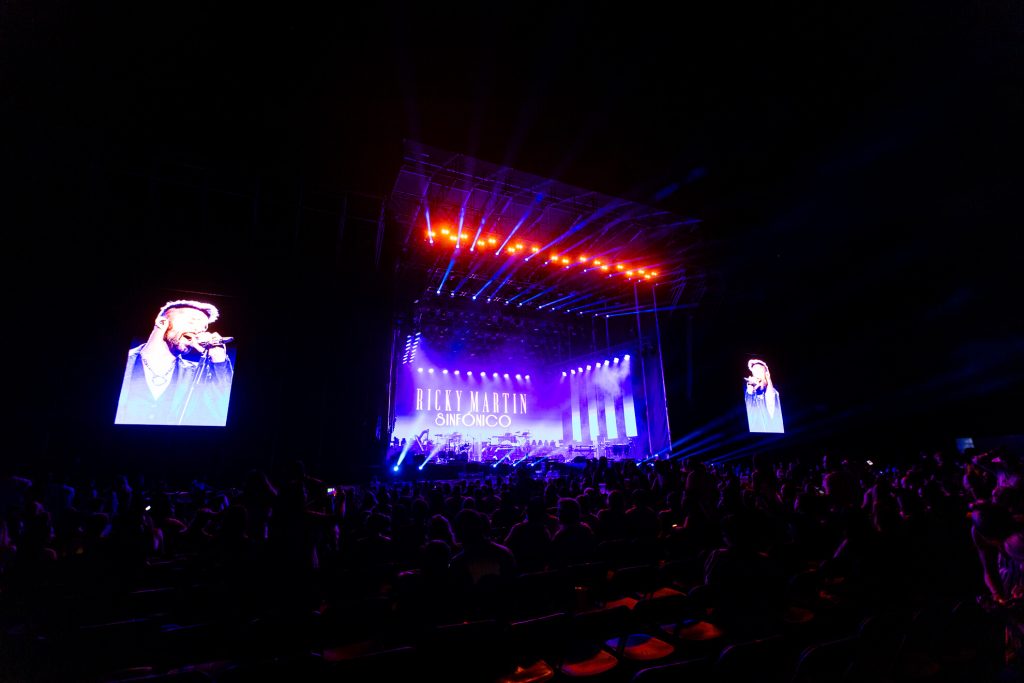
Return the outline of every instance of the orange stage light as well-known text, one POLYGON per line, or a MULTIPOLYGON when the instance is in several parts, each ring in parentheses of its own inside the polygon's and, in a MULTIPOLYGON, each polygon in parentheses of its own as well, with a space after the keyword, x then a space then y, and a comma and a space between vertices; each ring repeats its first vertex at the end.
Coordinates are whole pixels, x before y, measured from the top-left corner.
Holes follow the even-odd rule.
POLYGON ((448 235, 450 232, 451 231, 447 228, 441 228, 440 232, 444 235, 448 235))
POLYGON ((605 265, 603 266, 601 266, 601 270, 606 272, 609 271, 609 266, 605 265))
POLYGON ((537 253, 541 250, 537 247, 533 247, 532 250, 533 253, 537 253))
POLYGON ((624 266, 620 264, 616 266, 617 270, 621 270, 620 271, 624 269, 624 266))
POLYGON ((562 257, 561 262, 563 264, 568 264, 570 259, 562 257))

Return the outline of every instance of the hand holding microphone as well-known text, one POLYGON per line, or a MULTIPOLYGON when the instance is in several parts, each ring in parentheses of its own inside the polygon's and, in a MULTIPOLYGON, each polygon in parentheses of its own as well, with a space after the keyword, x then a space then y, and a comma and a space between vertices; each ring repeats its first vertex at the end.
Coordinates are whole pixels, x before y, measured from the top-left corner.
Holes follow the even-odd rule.
POLYGON ((230 342, 234 341, 234 337, 222 337, 219 333, 213 332, 201 332, 191 336, 191 343, 194 349, 201 353, 208 352, 210 361, 217 363, 224 362, 227 358, 225 345, 230 342))

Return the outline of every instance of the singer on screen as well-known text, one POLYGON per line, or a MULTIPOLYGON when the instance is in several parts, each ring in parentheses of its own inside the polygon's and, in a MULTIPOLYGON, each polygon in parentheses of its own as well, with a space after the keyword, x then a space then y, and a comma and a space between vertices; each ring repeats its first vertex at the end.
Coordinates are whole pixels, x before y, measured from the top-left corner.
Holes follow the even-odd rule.
POLYGON ((167 303, 160 309, 147 341, 129 351, 115 420, 117 424, 225 426, 234 367, 225 345, 233 339, 207 329, 220 317, 215 305, 192 300, 175 300, 167 303))
POLYGON ((750 359, 747 364, 750 375, 744 379, 746 383, 745 398, 749 432, 761 432, 784 433, 784 428, 779 393, 773 385, 770 372, 765 362, 759 359, 750 359))

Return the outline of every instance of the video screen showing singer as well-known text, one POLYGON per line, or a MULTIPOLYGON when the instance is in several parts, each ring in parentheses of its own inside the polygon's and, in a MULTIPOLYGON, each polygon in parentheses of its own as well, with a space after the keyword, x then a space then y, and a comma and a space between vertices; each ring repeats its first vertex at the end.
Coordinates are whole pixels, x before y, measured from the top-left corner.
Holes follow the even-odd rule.
POLYGON ((219 319, 219 311, 215 305, 198 301, 181 299, 167 302, 160 308, 147 341, 129 350, 114 424, 213 426, 226 426, 234 364, 225 345, 234 339, 208 329, 219 319))
POLYGON ((750 375, 746 377, 745 400, 749 431, 753 433, 784 433, 784 429, 780 397, 772 381, 770 372, 766 363, 759 359, 750 359, 747 364, 750 375))

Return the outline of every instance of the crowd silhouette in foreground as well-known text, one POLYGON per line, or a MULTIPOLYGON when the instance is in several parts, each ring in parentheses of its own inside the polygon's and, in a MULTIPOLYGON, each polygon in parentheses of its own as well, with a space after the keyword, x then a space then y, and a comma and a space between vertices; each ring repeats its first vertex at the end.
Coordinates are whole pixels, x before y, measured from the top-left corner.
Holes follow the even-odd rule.
POLYGON ((0 471, 0 676, 3 680, 178 681, 333 680, 406 675, 456 681, 601 680, 645 682, 665 680, 875 681, 879 680, 1018 681, 1024 668, 1024 466, 1006 451, 957 453, 923 453, 896 466, 878 467, 864 459, 824 456, 811 462, 760 456, 712 467, 692 459, 645 463, 593 460, 577 467, 526 467, 446 481, 323 482, 296 460, 274 476, 252 470, 235 487, 220 489, 196 480, 183 490, 129 479, 70 481, 56 474, 0 471))

